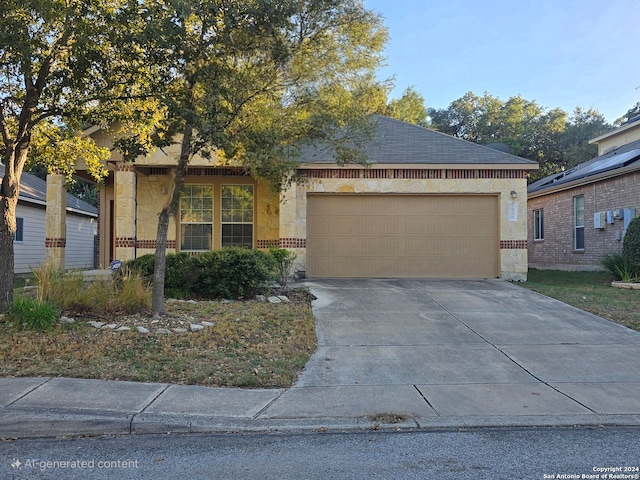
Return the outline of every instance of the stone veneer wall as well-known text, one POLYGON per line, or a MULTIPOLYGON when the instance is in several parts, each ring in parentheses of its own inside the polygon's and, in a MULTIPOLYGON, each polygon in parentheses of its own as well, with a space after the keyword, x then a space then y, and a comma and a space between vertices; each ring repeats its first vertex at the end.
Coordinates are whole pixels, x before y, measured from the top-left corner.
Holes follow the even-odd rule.
POLYGON ((283 194, 283 201, 280 208, 280 233, 281 243, 288 243, 297 254, 296 269, 305 271, 306 261, 306 219, 307 193, 313 192, 338 193, 369 193, 478 194, 491 193, 500 195, 499 241, 501 277, 506 280, 525 281, 527 273, 527 216, 526 193, 526 170, 425 170, 413 169, 365 170, 329 168, 321 170, 309 170, 302 173, 308 177, 308 182, 293 186, 283 194), (509 221, 509 204, 513 201, 517 202, 517 221, 509 221), (511 196, 512 190, 516 195, 515 201, 511 196), (365 175, 379 178, 363 178, 365 175))
MULTIPOLYGON (((169 202, 173 184, 173 180, 168 169, 164 168, 156 172, 146 175, 124 175, 120 172, 116 172, 115 196, 117 212, 116 231, 116 259, 125 260, 155 252, 158 218, 161 209, 169 202), (123 236, 120 232, 132 230, 136 232, 123 236)), ((254 231, 255 247, 262 248, 279 244, 279 198, 270 192, 268 185, 256 182, 249 177, 217 176, 206 177, 192 175, 186 178, 186 183, 215 184, 230 184, 249 183, 255 185, 255 208, 254 231)), ((176 252, 178 247, 178 231, 175 219, 170 218, 167 240, 167 253, 176 252)), ((219 198, 215 198, 214 208, 219 208, 219 198)))

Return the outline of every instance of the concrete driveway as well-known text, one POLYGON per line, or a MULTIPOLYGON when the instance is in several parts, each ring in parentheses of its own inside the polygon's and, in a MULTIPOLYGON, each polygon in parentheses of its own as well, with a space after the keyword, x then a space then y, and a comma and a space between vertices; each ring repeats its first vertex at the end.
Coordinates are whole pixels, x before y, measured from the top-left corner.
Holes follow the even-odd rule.
POLYGON ((433 280, 332 279, 307 281, 307 285, 318 298, 314 303, 319 346, 297 383, 264 412, 262 416, 274 418, 311 418, 392 414, 419 419, 420 425, 437 424, 444 417, 480 418, 511 417, 548 418, 554 425, 559 417, 566 417, 570 423, 593 423, 593 416, 640 415, 640 333, 631 330, 516 285, 498 280, 459 281, 433 280))

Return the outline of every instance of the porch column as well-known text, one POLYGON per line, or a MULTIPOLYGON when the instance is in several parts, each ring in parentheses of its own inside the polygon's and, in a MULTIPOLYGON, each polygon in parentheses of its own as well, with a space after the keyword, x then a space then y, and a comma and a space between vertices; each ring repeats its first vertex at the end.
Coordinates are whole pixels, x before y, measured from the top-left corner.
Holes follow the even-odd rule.
POLYGON ((135 258, 136 235, 136 178, 133 164, 129 163, 121 163, 117 165, 115 173, 115 188, 114 193, 115 199, 115 247, 114 258, 118 260, 125 261, 135 258))
POLYGON ((45 233, 45 265, 55 270, 65 270, 66 223, 66 191, 64 187, 65 181, 65 176, 61 174, 48 174, 46 181, 46 210, 45 233))

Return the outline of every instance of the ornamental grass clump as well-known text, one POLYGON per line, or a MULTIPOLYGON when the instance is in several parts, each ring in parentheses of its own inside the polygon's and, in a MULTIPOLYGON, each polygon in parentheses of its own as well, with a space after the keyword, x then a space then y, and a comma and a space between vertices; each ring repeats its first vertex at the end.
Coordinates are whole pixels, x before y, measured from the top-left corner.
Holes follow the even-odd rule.
POLYGON ((59 312, 56 306, 51 303, 28 297, 16 297, 8 314, 9 319, 20 329, 41 331, 50 330, 56 325, 58 318, 59 312))

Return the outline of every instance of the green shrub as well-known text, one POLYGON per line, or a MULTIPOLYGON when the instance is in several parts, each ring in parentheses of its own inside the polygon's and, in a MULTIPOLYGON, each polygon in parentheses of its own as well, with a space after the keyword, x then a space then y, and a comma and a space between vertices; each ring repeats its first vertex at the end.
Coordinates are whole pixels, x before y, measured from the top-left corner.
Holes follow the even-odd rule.
MULTIPOLYGON (((150 280, 152 280, 154 274, 155 256, 154 254, 147 254, 134 259, 124 262, 123 267, 129 269, 129 271, 134 271, 140 273, 144 277, 150 280)), ((115 278, 120 276, 123 269, 122 268, 113 273, 115 278)))
POLYGON ((627 228, 623 241, 622 253, 635 268, 640 270, 640 217, 632 219, 627 228))
POLYGON ((288 278, 292 273, 294 262, 297 257, 296 253, 286 249, 271 247, 269 250, 270 255, 275 259, 275 272, 276 280, 284 289, 287 286, 288 278))
POLYGON ((17 297, 14 300, 8 315, 10 319, 14 321, 19 328, 42 331, 51 329, 55 326, 58 319, 59 312, 55 305, 35 299, 27 297, 17 297))
POLYGON ((227 247, 222 249, 204 253, 194 258, 199 272, 198 284, 195 293, 207 298, 238 298, 251 296, 255 294, 256 290, 273 280, 273 270, 275 266, 275 261, 273 257, 265 252, 235 247, 227 247))
MULTIPOLYGON (((165 260, 165 295, 176 297, 182 297, 187 296, 194 288, 198 278, 198 274, 193 256, 185 252, 180 252, 175 254, 171 253, 166 255, 165 260)), ((116 279, 122 276, 122 272, 125 268, 138 273, 149 283, 153 282, 155 263, 155 254, 147 254, 132 260, 125 262, 123 268, 115 272, 116 279)))
POLYGON ((625 282, 631 282, 640 277, 640 269, 632 264, 628 257, 621 253, 606 254, 601 261, 601 265, 608 271, 618 280, 625 282))

